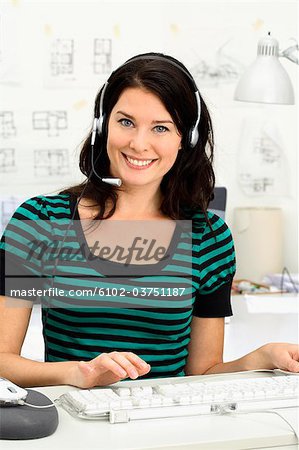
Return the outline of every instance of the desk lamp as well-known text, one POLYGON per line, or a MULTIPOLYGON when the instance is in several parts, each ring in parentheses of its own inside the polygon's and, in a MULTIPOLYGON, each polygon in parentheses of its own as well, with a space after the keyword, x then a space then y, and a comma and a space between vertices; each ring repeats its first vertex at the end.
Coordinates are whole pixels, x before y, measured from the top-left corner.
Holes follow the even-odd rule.
POLYGON ((294 51, 298 51, 299 47, 297 43, 283 51, 279 53, 279 46, 278 41, 271 36, 269 31, 267 36, 258 41, 257 58, 245 72, 239 81, 235 92, 234 99, 239 101, 250 102, 280 104, 294 104, 294 93, 291 81, 286 71, 280 62, 278 57, 284 57, 299 65, 298 57, 293 54, 294 51))

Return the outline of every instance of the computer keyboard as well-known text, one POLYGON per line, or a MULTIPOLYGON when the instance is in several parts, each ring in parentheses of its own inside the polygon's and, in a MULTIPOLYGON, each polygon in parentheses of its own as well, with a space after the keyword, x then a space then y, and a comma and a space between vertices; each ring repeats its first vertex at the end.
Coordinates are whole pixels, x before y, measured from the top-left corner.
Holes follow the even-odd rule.
POLYGON ((299 376, 290 375, 253 378, 242 378, 226 380, 214 378, 210 380, 198 381, 198 376, 193 382, 192 377, 166 379, 159 379, 151 380, 153 384, 143 384, 137 385, 128 383, 124 386, 119 385, 106 388, 96 388, 85 390, 72 390, 59 397, 56 402, 73 415, 81 418, 94 419, 107 418, 112 423, 124 423, 132 420, 176 417, 203 414, 221 414, 238 411, 247 411, 266 410, 276 408, 299 406, 298 392, 299 376))

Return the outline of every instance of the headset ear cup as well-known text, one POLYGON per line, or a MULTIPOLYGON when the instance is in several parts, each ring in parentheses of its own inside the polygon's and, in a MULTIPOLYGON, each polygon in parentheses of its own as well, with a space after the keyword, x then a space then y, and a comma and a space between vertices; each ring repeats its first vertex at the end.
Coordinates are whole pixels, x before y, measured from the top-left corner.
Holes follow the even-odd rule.
POLYGON ((199 138, 199 134, 198 129, 199 128, 195 127, 191 129, 189 133, 189 144, 191 148, 193 148, 195 147, 197 143, 199 138))
POLYGON ((103 127, 104 119, 104 115, 103 115, 98 118, 97 126, 97 130, 98 136, 101 136, 103 133, 103 127))
POLYGON ((189 147, 191 147, 192 135, 192 130, 191 128, 188 132, 187 145, 189 147))
POLYGON ((191 133, 190 146, 191 148, 195 147, 198 141, 199 137, 199 132, 197 127, 196 127, 192 129, 191 133))

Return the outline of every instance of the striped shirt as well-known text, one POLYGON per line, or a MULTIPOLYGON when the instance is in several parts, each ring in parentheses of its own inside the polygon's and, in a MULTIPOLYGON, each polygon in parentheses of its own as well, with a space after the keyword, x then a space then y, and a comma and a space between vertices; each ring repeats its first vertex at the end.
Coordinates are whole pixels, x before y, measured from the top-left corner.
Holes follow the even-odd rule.
POLYGON ((66 193, 53 196, 38 196, 25 201, 15 212, 2 237, 0 246, 1 266, 0 295, 41 302, 46 361, 89 360, 104 352, 119 351, 132 351, 151 365, 151 371, 144 377, 183 376, 188 352, 192 317, 223 317, 232 315, 230 300, 231 283, 235 270, 234 248, 231 233, 225 222, 216 215, 208 212, 210 227, 202 212, 195 213, 189 221, 176 221, 176 226, 165 257, 154 264, 124 264, 93 255, 87 245, 76 206, 76 200, 66 193))

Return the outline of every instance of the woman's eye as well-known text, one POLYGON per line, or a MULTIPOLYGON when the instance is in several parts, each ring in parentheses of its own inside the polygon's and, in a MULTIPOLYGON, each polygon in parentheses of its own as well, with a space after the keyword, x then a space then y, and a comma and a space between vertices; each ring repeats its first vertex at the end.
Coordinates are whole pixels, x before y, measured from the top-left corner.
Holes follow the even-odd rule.
POLYGON ((160 125, 159 125, 155 127, 155 130, 159 133, 163 133, 169 130, 168 129, 168 128, 164 126, 160 125))
POLYGON ((124 126, 126 127, 130 127, 132 125, 132 121, 128 119, 120 119, 119 122, 120 123, 124 126))

